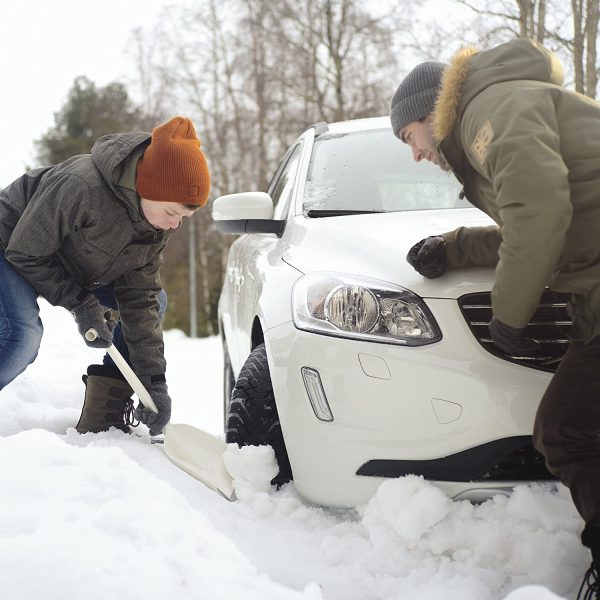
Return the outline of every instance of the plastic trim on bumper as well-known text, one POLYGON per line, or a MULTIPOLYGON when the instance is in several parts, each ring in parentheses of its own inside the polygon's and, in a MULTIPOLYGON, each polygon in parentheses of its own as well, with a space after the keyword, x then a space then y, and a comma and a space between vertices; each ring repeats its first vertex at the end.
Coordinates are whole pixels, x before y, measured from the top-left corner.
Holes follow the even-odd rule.
MULTIPOLYGON (((500 462, 514 452, 524 448, 531 448, 532 442, 531 436, 517 436, 497 440, 442 458, 430 460, 371 460, 364 464, 357 470, 356 474, 361 476, 395 478, 411 474, 420 475, 427 479, 460 482, 487 480, 499 481, 515 479, 514 473, 507 477, 497 477, 490 473, 500 462)), ((549 472, 538 472, 536 479, 553 479, 549 472)))

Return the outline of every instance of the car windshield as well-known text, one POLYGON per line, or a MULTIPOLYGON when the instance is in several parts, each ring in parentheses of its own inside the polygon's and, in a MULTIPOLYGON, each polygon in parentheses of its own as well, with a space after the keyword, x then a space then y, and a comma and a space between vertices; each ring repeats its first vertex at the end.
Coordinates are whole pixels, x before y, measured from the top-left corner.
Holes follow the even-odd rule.
POLYGON ((426 161, 415 162, 409 147, 394 137, 390 128, 337 135, 322 135, 315 140, 303 198, 303 213, 310 217, 334 216, 367 212, 388 212, 436 209, 464 208, 471 206, 466 200, 459 198, 461 187, 453 175, 426 161))

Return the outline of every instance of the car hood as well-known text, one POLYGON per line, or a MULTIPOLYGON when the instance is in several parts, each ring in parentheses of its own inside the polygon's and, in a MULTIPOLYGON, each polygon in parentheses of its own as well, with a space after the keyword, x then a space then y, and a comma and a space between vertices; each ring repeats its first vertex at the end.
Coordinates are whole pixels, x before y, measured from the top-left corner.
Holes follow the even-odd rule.
POLYGON ((406 254, 415 243, 428 236, 444 233, 462 226, 478 226, 494 224, 485 214, 475 208, 461 209, 417 211, 316 218, 296 217, 288 223, 284 238, 287 246, 283 254, 283 260, 303 273, 329 271, 369 277, 397 284, 423 297, 442 298, 457 298, 467 293, 490 290, 493 284, 494 269, 466 268, 450 270, 440 278, 429 280, 417 273, 406 261, 406 254))

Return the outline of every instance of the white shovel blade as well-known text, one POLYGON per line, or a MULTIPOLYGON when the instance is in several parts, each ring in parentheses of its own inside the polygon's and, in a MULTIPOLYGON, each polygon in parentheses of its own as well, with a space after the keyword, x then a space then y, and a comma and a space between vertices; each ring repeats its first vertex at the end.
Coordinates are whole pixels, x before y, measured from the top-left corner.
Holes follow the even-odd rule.
POLYGON ((186 424, 176 424, 168 423, 164 431, 164 450, 168 458, 176 465, 196 479, 218 492, 230 501, 235 500, 232 478, 226 469, 223 457, 227 444, 218 438, 202 430, 186 424))

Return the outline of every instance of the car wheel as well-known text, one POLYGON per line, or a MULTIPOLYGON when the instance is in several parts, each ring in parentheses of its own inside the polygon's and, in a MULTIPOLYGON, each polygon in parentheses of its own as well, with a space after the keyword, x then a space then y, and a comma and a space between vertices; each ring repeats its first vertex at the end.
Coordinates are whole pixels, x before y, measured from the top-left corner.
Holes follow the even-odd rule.
POLYGON ((273 448, 279 468, 279 474, 272 480, 273 484, 279 486, 293 479, 291 468, 279 420, 267 358, 265 344, 260 344, 251 353, 244 364, 235 383, 230 402, 226 426, 226 442, 236 443, 240 446, 251 445, 269 445, 273 448))

